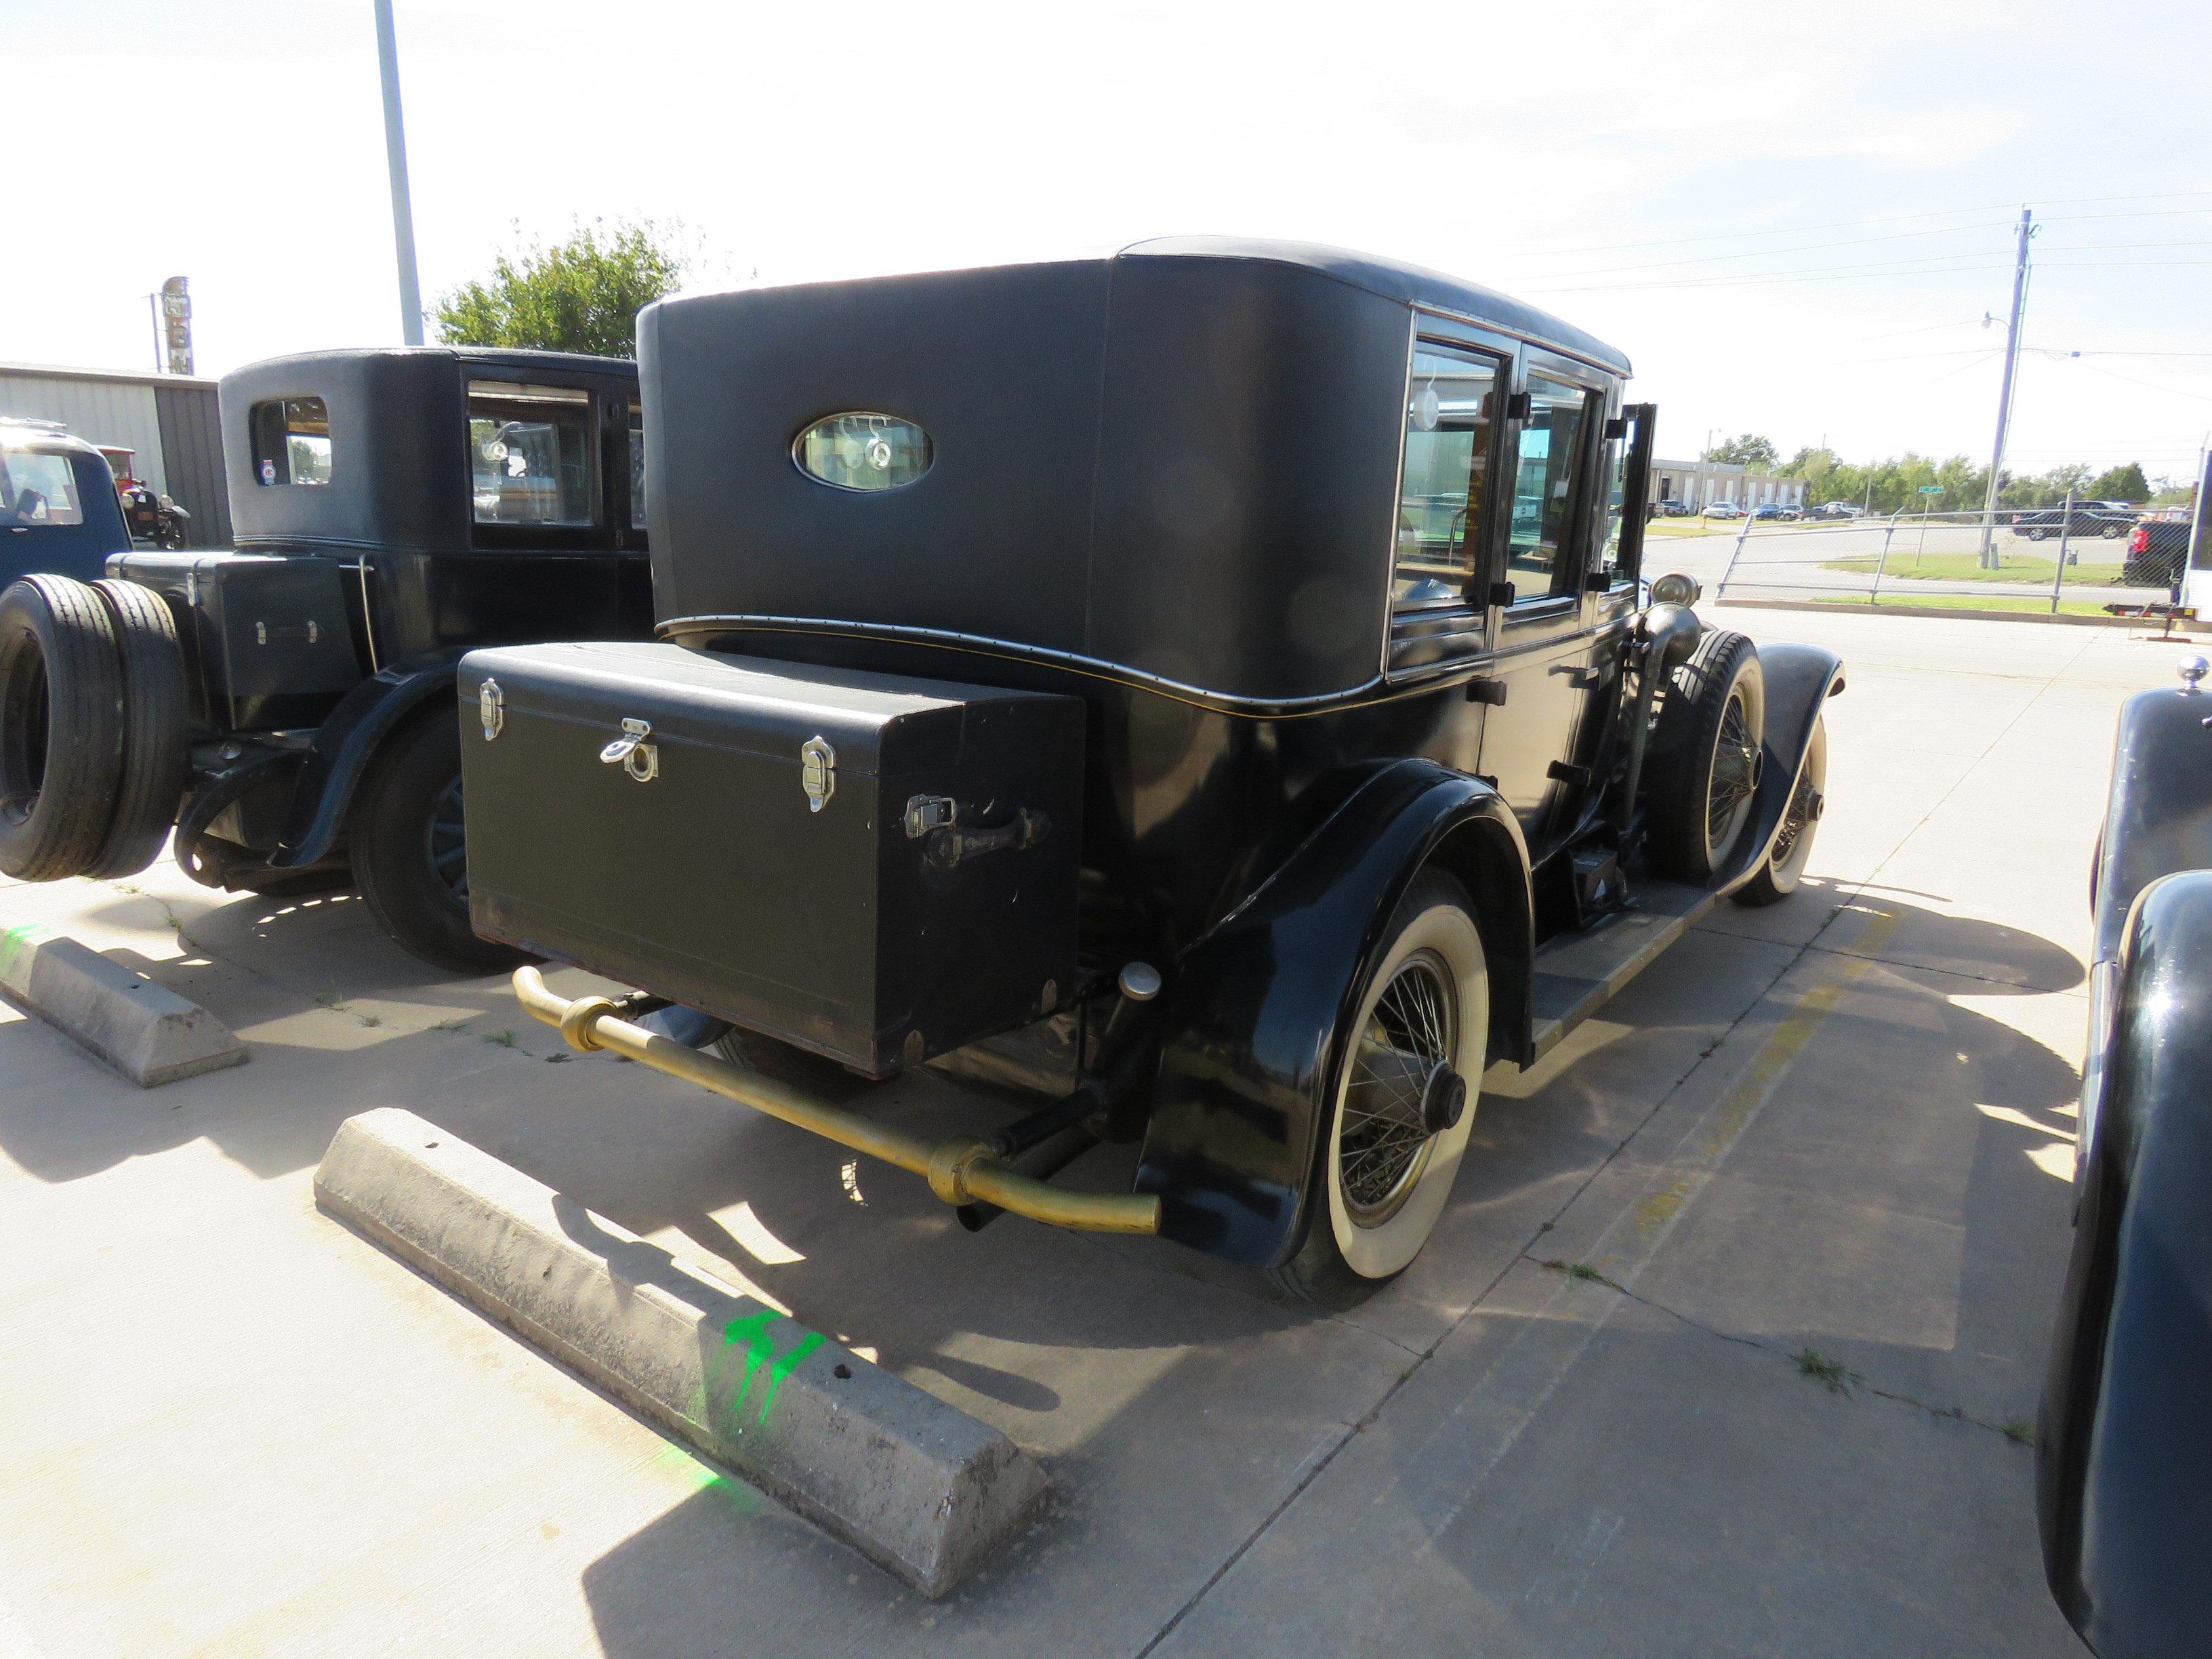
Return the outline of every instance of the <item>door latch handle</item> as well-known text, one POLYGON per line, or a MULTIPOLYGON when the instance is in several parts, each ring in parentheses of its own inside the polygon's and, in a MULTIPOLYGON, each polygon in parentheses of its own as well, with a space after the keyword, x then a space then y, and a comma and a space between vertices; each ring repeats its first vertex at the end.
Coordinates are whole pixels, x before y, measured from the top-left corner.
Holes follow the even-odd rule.
POLYGON ((651 732, 648 720, 624 718, 621 723, 624 736, 604 746, 598 758, 605 764, 620 764, 631 778, 641 782, 651 781, 658 774, 658 745, 645 741, 651 732))

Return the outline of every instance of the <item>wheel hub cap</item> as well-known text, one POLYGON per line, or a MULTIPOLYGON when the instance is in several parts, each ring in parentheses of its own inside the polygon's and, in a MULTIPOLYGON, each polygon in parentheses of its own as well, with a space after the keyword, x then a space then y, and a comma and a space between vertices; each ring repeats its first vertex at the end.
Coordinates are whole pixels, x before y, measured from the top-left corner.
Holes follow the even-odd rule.
POLYGON ((1421 1109, 1423 1125, 1430 1134, 1441 1133, 1456 1126, 1464 1111, 1468 1093, 1464 1079, 1447 1062, 1440 1060, 1432 1066, 1424 1087, 1421 1109))

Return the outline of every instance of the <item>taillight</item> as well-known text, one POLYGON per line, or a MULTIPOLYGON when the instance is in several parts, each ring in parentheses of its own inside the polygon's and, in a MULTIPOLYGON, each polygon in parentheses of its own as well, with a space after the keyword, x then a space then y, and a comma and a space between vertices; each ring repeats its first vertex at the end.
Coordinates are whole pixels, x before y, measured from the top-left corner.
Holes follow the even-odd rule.
POLYGON ((2148 526, 2138 524, 2133 530, 2129 539, 2128 550, 2136 555, 2148 552, 2148 526))

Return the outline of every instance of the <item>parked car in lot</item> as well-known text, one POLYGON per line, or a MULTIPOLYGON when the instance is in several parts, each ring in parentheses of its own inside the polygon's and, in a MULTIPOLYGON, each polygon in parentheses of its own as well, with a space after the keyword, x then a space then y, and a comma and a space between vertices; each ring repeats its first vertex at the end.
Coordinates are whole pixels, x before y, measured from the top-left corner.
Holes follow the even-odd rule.
POLYGON ((453 672, 463 651, 476 644, 577 637, 643 637, 651 622, 650 578, 636 476, 641 446, 634 364, 562 354, 420 349, 322 353, 268 361, 224 377, 218 392, 236 551, 131 550, 105 463, 83 457, 82 507, 112 526, 94 558, 43 560, 0 597, 0 872, 23 880, 125 875, 146 867, 173 832, 176 860, 197 881, 226 890, 294 894, 357 884, 374 916, 398 942, 434 964, 478 970, 516 959, 470 930, 453 672))
POLYGON ((2118 539, 2127 535, 2134 526, 2136 514, 2130 510, 2117 511, 2102 502, 2076 502, 2069 512, 2063 507, 2021 512, 2014 520, 2015 532, 2033 542, 2056 538, 2063 532, 2069 536, 2118 539))
POLYGON ((1626 400, 1626 359, 1572 325, 1485 289, 1392 262, 1300 245, 1194 240, 1139 245, 1113 258, 690 296, 650 307, 640 319, 659 641, 475 650, 461 662, 471 915, 486 937, 638 987, 635 998, 563 1000, 524 968, 518 996, 571 1041, 659 1066, 919 1174, 973 1226, 1006 1210, 1066 1225, 1164 1235, 1260 1270, 1317 1304, 1354 1303, 1407 1267, 1439 1217, 1463 1157, 1486 1066, 1532 1061, 1668 935, 1619 923, 1681 921, 1721 894, 1767 904, 1797 886, 1825 801, 1824 702, 1843 684, 1834 655, 1701 628, 1686 576, 1638 586, 1654 412, 1626 400), (988 1135, 931 1142, 837 1102, 854 1085, 930 1062, 1032 1087, 1048 1103, 988 1135), (635 1020, 672 1001, 733 1024, 750 1069, 648 1034, 635 1020), (1066 1191, 1046 1176, 1097 1137, 1141 1145, 1133 1192, 1066 1191), (1566 945, 1621 963, 1565 965, 1566 945))
POLYGON ((1676 517, 1691 516, 1693 511, 1687 503, 1679 499, 1669 498, 1656 503, 1658 516, 1676 517))
POLYGON ((2106 814, 2091 867, 2094 956, 2089 980, 2089 1031, 2077 1125, 2075 1237, 2054 1328, 2036 1442, 2039 1518, 2048 1583, 2067 1619, 2103 1659, 2184 1659, 2203 1653, 2212 1621, 2212 1536, 2202 1522, 2212 1498, 2212 1437, 2203 1431, 2212 1384, 2212 696, 2203 692, 2204 658, 2181 663, 2182 686, 2135 694, 2121 711, 2106 814))
POLYGON ((1709 503, 1704 510, 1704 517, 1727 520, 1736 520, 1745 516, 1743 509, 1733 501, 1723 501, 1709 503))
POLYGON ((31 571, 51 570, 86 580, 98 578, 107 556, 131 546, 111 470, 100 451, 54 422, 0 418, 0 586, 31 571))
POLYGON ((1818 509, 1819 515, 1831 519, 1856 519, 1864 515, 1864 510, 1859 504, 1838 501, 1826 503, 1818 509))
POLYGON ((1787 520, 1794 520, 1796 515, 1794 510, 1787 508, 1778 503, 1761 503, 1752 510, 1751 516, 1754 520, 1779 522, 1787 520))

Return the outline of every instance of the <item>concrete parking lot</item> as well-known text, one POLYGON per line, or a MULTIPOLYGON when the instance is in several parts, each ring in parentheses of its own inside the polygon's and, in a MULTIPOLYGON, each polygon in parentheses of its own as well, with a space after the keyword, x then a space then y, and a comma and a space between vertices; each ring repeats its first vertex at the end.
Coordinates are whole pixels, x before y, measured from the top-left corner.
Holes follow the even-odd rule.
MULTIPOLYGON (((2118 702, 2171 676, 2180 651, 2101 628, 1719 610, 1708 619, 1840 650, 1850 689, 1831 706, 1831 805, 1801 894, 1764 913, 1724 908, 1530 1075, 1492 1077, 1452 1209, 1404 1280, 1352 1316, 1316 1317, 1175 1246, 1063 1234, 1012 1219, 970 1237, 918 1182, 608 1055, 573 1056, 491 981, 436 976, 386 945, 351 898, 287 904, 209 893, 165 865, 131 883, 0 886, 0 924, 58 927, 208 1006, 253 1046, 251 1065, 141 1093, 35 1020, 0 1010, 0 1650, 12 1654, 912 1654, 2077 1655, 2040 1582, 2029 1447, 2048 1315, 2066 1249, 2091 855, 2118 702), (682 1449, 313 1207, 309 1177, 339 1121, 387 1104, 408 1107, 1006 1431, 1048 1468, 1055 1498, 1029 1535, 950 1600, 933 1605, 682 1449)), ((940 1130, 998 1121, 1006 1109, 927 1074, 878 1090, 872 1109, 940 1130)), ((1127 1178, 1127 1155, 1103 1149, 1076 1169, 1101 1185, 1127 1178)))

